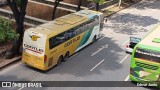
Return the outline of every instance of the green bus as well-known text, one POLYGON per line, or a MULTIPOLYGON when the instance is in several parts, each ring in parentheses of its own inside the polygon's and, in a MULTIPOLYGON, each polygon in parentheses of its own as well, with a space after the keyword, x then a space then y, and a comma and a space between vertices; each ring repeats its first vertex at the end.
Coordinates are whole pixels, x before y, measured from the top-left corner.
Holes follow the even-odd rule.
POLYGON ((136 45, 133 50, 131 58, 130 69, 130 73, 129 77, 131 81, 140 82, 148 82, 157 83, 155 84, 159 85, 158 82, 160 82, 160 25, 159 25, 155 28, 148 34, 138 43, 136 45))

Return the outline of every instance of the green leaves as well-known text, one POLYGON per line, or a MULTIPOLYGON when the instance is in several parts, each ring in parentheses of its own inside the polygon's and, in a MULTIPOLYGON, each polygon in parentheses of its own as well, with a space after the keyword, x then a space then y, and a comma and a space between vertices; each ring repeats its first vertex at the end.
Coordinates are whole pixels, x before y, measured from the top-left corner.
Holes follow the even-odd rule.
POLYGON ((0 17, 0 43, 9 41, 18 39, 19 38, 19 34, 16 34, 15 30, 12 29, 12 22, 8 20, 4 19, 0 17))

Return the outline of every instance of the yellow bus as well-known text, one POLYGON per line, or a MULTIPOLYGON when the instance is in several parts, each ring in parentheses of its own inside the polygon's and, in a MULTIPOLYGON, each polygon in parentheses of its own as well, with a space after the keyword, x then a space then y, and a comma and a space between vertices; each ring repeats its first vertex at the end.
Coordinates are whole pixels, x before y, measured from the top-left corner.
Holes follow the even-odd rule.
POLYGON ((93 42, 101 36, 101 32, 103 27, 103 22, 104 18, 103 13, 90 10, 83 10, 78 12, 66 15, 62 17, 56 19, 45 24, 32 28, 29 29, 25 31, 23 41, 23 47, 22 62, 30 66, 37 68, 41 70, 47 70, 53 66, 61 64, 61 62, 66 61, 68 57, 78 51, 92 42, 93 42))

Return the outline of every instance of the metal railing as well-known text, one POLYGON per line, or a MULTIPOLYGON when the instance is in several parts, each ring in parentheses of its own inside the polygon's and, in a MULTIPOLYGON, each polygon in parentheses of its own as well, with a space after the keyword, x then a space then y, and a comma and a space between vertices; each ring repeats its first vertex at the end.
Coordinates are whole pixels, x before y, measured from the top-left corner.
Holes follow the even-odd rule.
MULTIPOLYGON (((25 15, 25 17, 24 22, 29 24, 38 25, 49 22, 49 21, 44 20, 33 17, 25 15)), ((14 17, 13 13, 10 11, 2 9, 0 9, 0 16, 7 18, 6 17, 9 19, 13 19, 14 17)))
MULTIPOLYGON (((44 20, 37 18, 25 15, 25 17, 24 22, 30 25, 35 25, 33 26, 38 25, 49 22, 49 21, 44 20)), ((64 9, 69 11, 70 9, 71 12, 75 12, 77 8, 77 5, 70 4, 62 2, 60 2, 59 8, 64 9)), ((12 12, 7 10, 3 9, 0 8, 0 16, 2 16, 6 18, 11 19, 13 20, 14 16, 12 12)), ((54 7, 54 2, 50 0, 29 0, 31 1, 39 3, 46 4, 52 7, 54 7)), ((106 7, 107 7, 118 2, 118 0, 111 0, 106 3, 102 5, 100 5, 100 9, 106 7)), ((88 7, 81 7, 81 9, 93 9, 96 7, 92 7, 86 8, 88 7)))
MULTIPOLYGON (((60 7, 60 9, 63 8, 61 9, 65 8, 67 10, 72 11, 70 12, 74 11, 74 13, 77 9, 77 5, 67 3, 63 2, 60 2, 58 7, 60 7)), ((46 4, 54 6, 55 4, 55 2, 51 0, 31 0, 29 1, 33 1, 46 4)), ((87 7, 85 7, 81 6, 81 9, 87 9, 87 7)))
MULTIPOLYGON (((108 1, 106 1, 103 5, 102 3, 99 7, 99 9, 102 9, 108 7, 117 3, 118 3, 119 0, 110 0, 108 1)), ((91 7, 88 8, 92 10, 95 9, 95 5, 91 7)))
MULTIPOLYGON (((63 2, 60 2, 58 7, 56 8, 62 9, 68 11, 75 12, 77 9, 77 5, 67 3, 63 2)), ((52 7, 54 7, 55 2, 53 1, 55 0, 31 0, 29 1, 33 1, 41 3, 46 4, 52 7)), ((105 3, 101 5, 100 4, 100 9, 102 9, 110 6, 114 4, 118 3, 119 0, 110 0, 105 3)), ((95 5, 94 5, 90 7, 85 7, 81 6, 82 11, 83 10, 86 9, 91 9, 91 10, 95 9, 95 5)))

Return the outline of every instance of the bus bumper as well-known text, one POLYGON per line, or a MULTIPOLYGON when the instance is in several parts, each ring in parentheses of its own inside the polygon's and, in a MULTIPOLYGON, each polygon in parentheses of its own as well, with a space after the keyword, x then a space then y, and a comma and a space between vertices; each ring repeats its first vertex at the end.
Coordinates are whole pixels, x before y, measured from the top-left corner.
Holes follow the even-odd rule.
POLYGON ((134 76, 130 74, 129 77, 131 81, 145 84, 147 83, 147 85, 149 85, 150 82, 150 85, 152 84, 153 85, 154 84, 156 86, 148 86, 149 87, 153 87, 160 88, 160 82, 158 81, 159 82, 154 81, 156 82, 152 81, 152 83, 151 81, 142 79, 134 76))
POLYGON ((22 63, 27 64, 27 65, 41 70, 46 71, 47 69, 45 66, 44 64, 44 66, 40 65, 34 63, 28 62, 22 59, 22 63))
POLYGON ((138 79, 130 74, 129 77, 130 80, 132 81, 139 82, 139 79, 138 79))
POLYGON ((140 82, 149 82, 151 80, 148 80, 136 77, 130 74, 130 76, 129 77, 131 81, 140 82))

